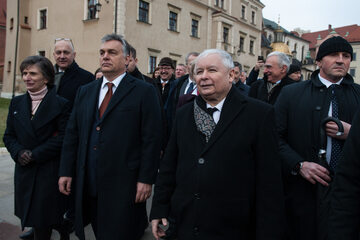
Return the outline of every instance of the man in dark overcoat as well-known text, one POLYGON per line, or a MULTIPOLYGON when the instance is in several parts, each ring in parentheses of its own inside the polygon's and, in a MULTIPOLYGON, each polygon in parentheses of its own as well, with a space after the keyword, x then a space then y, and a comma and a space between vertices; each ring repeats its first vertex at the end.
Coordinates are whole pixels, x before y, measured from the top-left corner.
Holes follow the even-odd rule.
POLYGON ((278 147, 273 107, 269 105, 242 95, 232 83, 234 77, 232 57, 226 51, 215 49, 209 49, 200 54, 195 61, 195 77, 200 95, 192 102, 185 105, 179 109, 174 124, 173 129, 157 179, 150 218, 152 219, 152 230, 156 239, 165 236, 165 231, 159 227, 160 222, 166 226, 168 215, 175 217, 178 230, 178 239, 183 240, 200 239, 198 240, 251 239, 281 239, 284 213, 280 162, 278 156, 278 147))
POLYGON ((313 73, 310 80, 290 85, 282 90, 275 106, 277 113, 280 137, 280 154, 283 163, 285 195, 285 202, 287 217, 288 239, 311 240, 326 238, 329 203, 329 192, 333 176, 336 171, 336 164, 349 131, 353 117, 360 102, 360 86, 354 83, 353 78, 347 73, 352 59, 353 50, 350 44, 344 39, 340 37, 333 37, 324 41, 320 46, 316 58, 319 69, 313 73), (320 123, 329 116, 338 118, 344 127, 344 133, 339 135, 337 125, 333 122, 329 122, 324 126, 320 123), (326 161, 320 161, 318 154, 320 147, 324 147, 326 151, 326 161), (324 139, 321 139, 321 127, 325 130, 324 139), (325 141, 325 146, 321 146, 321 141, 325 141))
POLYGON ((278 52, 271 52, 267 57, 266 61, 264 65, 264 79, 259 79, 252 83, 249 92, 249 96, 260 100, 268 103, 274 105, 280 93, 284 86, 291 84, 295 82, 287 76, 290 64, 290 60, 284 53, 278 52))
POLYGON ((95 79, 94 75, 88 71, 82 68, 76 63, 75 59, 76 53, 71 39, 67 38, 57 38, 55 41, 53 56, 56 62, 55 66, 55 73, 56 71, 55 80, 56 90, 57 94, 65 98, 69 101, 72 107, 78 88, 81 86, 91 82, 95 79))
POLYGON ((64 141, 60 170, 59 188, 61 192, 68 195, 71 191, 72 181, 76 182, 75 202, 76 208, 75 227, 76 233, 80 239, 85 240, 83 228, 90 221, 97 239, 139 239, 143 233, 136 230, 143 222, 138 213, 142 213, 143 204, 150 195, 158 167, 158 161, 160 156, 161 134, 161 117, 159 100, 154 86, 132 77, 126 73, 126 66, 128 59, 125 40, 121 36, 114 34, 103 36, 100 52, 100 63, 104 78, 80 88, 76 98, 73 111, 69 121, 64 141))

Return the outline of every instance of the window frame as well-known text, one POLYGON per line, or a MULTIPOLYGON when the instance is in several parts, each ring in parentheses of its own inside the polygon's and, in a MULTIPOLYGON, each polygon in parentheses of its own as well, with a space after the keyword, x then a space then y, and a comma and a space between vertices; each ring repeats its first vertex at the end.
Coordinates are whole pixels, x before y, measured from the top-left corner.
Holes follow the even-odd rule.
POLYGON ((138 3, 138 21, 146 23, 150 23, 150 2, 145 1, 143 0, 139 0, 138 3), (146 18, 144 21, 141 17, 139 17, 143 15, 141 15, 141 10, 144 13, 146 13, 146 18), (147 4, 147 9, 142 7, 142 4, 145 4, 143 3, 147 4))
POLYGON ((46 8, 40 8, 42 9, 38 9, 38 30, 42 30, 47 29, 48 23, 48 9, 46 8), (42 14, 45 13, 45 15, 42 14))

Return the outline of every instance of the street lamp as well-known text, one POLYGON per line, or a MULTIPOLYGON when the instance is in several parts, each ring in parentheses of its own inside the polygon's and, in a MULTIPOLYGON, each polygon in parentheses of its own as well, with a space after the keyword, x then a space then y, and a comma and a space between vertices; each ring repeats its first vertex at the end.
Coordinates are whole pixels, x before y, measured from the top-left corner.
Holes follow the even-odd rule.
POLYGON ((97 4, 96 2, 95 8, 97 12, 100 12, 101 11, 101 7, 102 5, 98 2, 97 4))

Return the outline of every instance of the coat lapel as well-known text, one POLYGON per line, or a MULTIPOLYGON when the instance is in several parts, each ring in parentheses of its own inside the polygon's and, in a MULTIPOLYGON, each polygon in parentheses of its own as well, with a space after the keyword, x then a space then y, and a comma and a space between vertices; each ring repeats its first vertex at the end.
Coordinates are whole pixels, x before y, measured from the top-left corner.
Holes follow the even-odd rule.
POLYGON ((203 155, 221 136, 230 125, 240 112, 244 109, 246 101, 246 97, 245 97, 233 86, 230 91, 224 103, 221 113, 219 121, 214 130, 209 140, 202 152, 203 155))
POLYGON ((35 132, 34 134, 33 128, 31 122, 31 101, 29 96, 26 92, 26 94, 22 96, 22 99, 17 106, 13 113, 15 118, 18 119, 20 124, 22 124, 22 125, 24 129, 29 135, 35 139, 36 139, 35 132))
POLYGON ((134 81, 136 80, 129 75, 127 73, 123 79, 122 79, 115 92, 111 99, 107 108, 104 114, 102 119, 105 119, 107 116, 112 110, 135 86, 134 81))

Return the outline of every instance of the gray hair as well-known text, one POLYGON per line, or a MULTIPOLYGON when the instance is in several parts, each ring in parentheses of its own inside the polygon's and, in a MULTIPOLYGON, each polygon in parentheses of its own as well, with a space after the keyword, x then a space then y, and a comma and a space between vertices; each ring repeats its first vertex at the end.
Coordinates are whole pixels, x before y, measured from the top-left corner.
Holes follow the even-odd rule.
POLYGON ((284 65, 287 66, 287 71, 288 73, 289 69, 291 63, 289 57, 285 54, 281 52, 275 51, 273 52, 272 52, 266 57, 268 58, 272 56, 277 56, 278 58, 277 57, 278 61, 278 64, 280 68, 284 66, 284 65))
POLYGON ((233 60, 230 54, 227 52, 223 50, 217 49, 206 49, 208 50, 204 50, 195 60, 194 63, 195 67, 194 71, 196 72, 197 64, 199 60, 208 56, 214 54, 218 55, 220 57, 223 64, 226 68, 230 69, 234 68, 234 65, 233 60))
POLYGON ((188 65, 188 61, 190 56, 194 56, 198 57, 199 55, 199 53, 197 52, 191 52, 187 54, 185 58, 185 64, 188 65))
POLYGON ((122 48, 124 57, 128 56, 127 55, 127 45, 126 41, 122 35, 117 35, 119 34, 111 33, 113 34, 108 34, 104 36, 101 40, 101 43, 103 43, 114 40, 117 41, 118 41, 122 44, 122 48))

